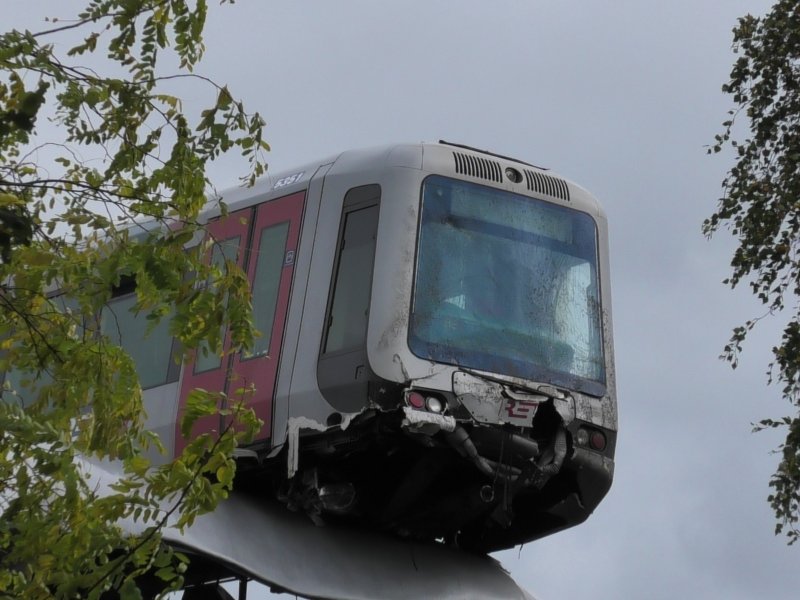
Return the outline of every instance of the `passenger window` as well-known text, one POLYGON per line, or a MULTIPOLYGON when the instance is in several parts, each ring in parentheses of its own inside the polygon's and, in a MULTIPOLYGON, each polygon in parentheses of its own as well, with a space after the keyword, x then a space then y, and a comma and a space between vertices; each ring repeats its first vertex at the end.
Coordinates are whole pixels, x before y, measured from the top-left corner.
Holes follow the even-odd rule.
MULTIPOLYGON (((54 380, 50 372, 45 370, 37 371, 23 371, 18 368, 13 368, 4 373, 0 370, 0 396, 5 403, 17 403, 24 407, 31 405, 38 397, 42 387, 53 384, 54 380)), ((63 313, 72 312, 76 329, 74 335, 80 336, 84 334, 83 321, 77 314, 77 302, 61 294, 49 298, 52 309, 63 313)))
POLYGON ((18 404, 24 408, 30 406, 39 397, 40 387, 53 384, 53 378, 48 371, 41 371, 37 373, 29 372, 24 372, 18 369, 12 369, 4 374, 0 387, 3 402, 14 404, 18 404))
POLYGON ((329 353, 356 347, 363 344, 366 334, 378 219, 378 205, 374 203, 380 196, 380 188, 376 184, 350 190, 345 198, 345 210, 332 298, 330 307, 326 340, 323 352, 329 353), (374 204, 364 207, 365 201, 374 204))
MULTIPOLYGON (((213 247, 212 254, 212 264, 222 269, 226 259, 233 262, 237 261, 239 245, 240 247, 241 237, 234 237, 218 243, 213 247)), ((200 373, 221 367, 221 357, 219 353, 211 348, 204 342, 197 350, 194 373, 200 373)), ((224 345, 225 335, 224 327, 219 335, 224 345)))
POLYGON ((252 302, 254 326, 262 334, 255 341, 252 353, 245 354, 244 358, 252 358, 268 354, 273 326, 280 284, 281 275, 284 264, 286 244, 289 230, 289 222, 284 222, 264 229, 261 234, 256 267, 252 288, 252 302))
POLYGON ((141 386, 144 389, 177 381, 179 369, 173 358, 173 339, 169 332, 169 318, 165 317, 151 330, 146 312, 135 312, 136 297, 134 293, 114 299, 108 302, 102 313, 101 330, 113 342, 124 348, 130 355, 135 363, 141 386))

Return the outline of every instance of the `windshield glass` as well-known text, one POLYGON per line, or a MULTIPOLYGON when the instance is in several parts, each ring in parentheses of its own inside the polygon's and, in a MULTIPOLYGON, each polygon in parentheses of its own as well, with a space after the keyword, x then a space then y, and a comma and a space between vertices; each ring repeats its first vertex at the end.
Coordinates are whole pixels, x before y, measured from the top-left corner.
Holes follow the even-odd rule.
POLYGON ((424 181, 422 211, 413 306, 409 330, 409 345, 416 356, 445 363, 554 384, 597 395, 604 394, 605 376, 600 325, 599 285, 597 275, 597 229, 591 215, 521 195, 440 176, 431 176, 424 181))

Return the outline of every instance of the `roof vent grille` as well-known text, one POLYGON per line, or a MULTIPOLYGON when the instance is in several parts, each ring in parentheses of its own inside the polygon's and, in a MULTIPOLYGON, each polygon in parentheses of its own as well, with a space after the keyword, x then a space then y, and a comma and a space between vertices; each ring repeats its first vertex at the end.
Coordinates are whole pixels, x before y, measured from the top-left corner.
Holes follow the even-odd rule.
POLYGON ((559 198, 566 201, 570 201, 570 197, 569 188, 566 182, 558 178, 542 173, 525 169, 524 171, 528 190, 559 198))
POLYGON ((484 179, 495 182, 502 183, 503 179, 502 168, 498 162, 484 158, 462 153, 454 152, 455 165, 456 173, 484 179))

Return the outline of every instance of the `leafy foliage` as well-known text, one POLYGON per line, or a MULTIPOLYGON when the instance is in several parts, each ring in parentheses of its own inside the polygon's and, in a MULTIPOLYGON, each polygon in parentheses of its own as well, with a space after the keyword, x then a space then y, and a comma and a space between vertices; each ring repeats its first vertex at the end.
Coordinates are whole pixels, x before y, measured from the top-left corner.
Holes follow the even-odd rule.
POLYGON ((228 495, 235 470, 232 454, 236 445, 251 438, 260 425, 251 411, 242 408, 251 390, 240 390, 233 399, 199 389, 191 394, 183 428, 188 432, 194 419, 210 414, 230 415, 236 425, 213 437, 207 434, 191 440, 178 458, 157 467, 147 458, 161 443, 145 428, 141 386, 132 358, 104 334, 99 319, 115 288, 127 281, 136 281, 136 312, 145 315, 153 328, 164 318, 185 353, 207 348, 221 352, 220 330, 228 328, 236 351, 253 344, 248 281, 236 264, 212 265, 205 260, 213 240, 206 237, 198 215, 206 203, 206 165, 226 151, 238 150, 249 160, 248 184, 264 172, 263 120, 235 100, 227 88, 192 73, 203 52, 202 34, 207 11, 206 0, 92 0, 77 19, 37 33, 12 31, 0 35, 0 372, 21 373, 20 379, 6 378, 0 404, 0 590, 10 598, 96 597, 113 588, 124 597, 138 597, 135 581, 143 572, 154 572, 169 586, 179 586, 185 560, 161 544, 159 532, 168 521, 183 528, 228 495), (121 461, 125 472, 111 494, 98 495, 76 457, 121 461), (198 81, 213 92, 213 104, 194 119, 184 113, 181 99, 166 91, 177 77, 198 81), (116 523, 129 518, 146 524, 142 535, 126 537, 116 523), (36 126, 46 116, 56 125, 59 139, 40 139, 36 126), (56 40, 80 33, 82 39, 63 56, 56 54, 56 40), (156 67, 166 57, 176 59, 178 73, 162 74, 156 67), (209 282, 199 288, 193 279, 209 282))
MULTIPOLYGON (((768 315, 787 310, 790 317, 779 342, 773 349, 774 359, 770 366, 770 381, 775 380, 782 386, 782 394, 793 406, 794 414, 778 420, 764 419, 756 429, 783 427, 787 429, 786 439, 779 449, 781 460, 769 484, 774 489, 768 499, 777 517, 776 533, 785 533, 793 544, 800 536, 797 525, 800 514, 800 356, 800 269, 800 4, 795 0, 779 0, 764 17, 743 16, 734 30, 733 49, 739 55, 722 90, 731 95, 735 105, 710 151, 717 152, 728 145, 735 151, 736 161, 723 182, 724 193, 715 212, 703 225, 704 233, 711 235, 724 225, 739 239, 731 262, 732 274, 726 281, 732 287, 746 280, 753 294, 765 305, 768 315), (747 121, 749 132, 743 139, 737 139, 734 127, 742 115, 747 121)), ((747 334, 759 322, 758 317, 736 328, 722 355, 735 366, 747 334)))

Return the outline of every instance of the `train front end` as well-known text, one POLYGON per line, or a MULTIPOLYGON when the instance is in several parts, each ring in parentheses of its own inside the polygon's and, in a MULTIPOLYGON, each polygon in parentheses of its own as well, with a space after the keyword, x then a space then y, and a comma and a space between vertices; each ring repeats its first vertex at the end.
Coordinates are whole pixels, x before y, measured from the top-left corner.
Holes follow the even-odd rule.
POLYGON ((400 428, 415 450, 397 453, 390 477, 401 482, 386 499, 382 519, 400 531, 433 533, 463 546, 487 552, 535 539, 584 521, 608 491, 612 479, 617 427, 608 269, 607 223, 598 203, 584 189, 537 167, 466 148, 439 144, 423 146, 420 172, 395 175, 416 180, 414 200, 392 196, 408 193, 408 185, 385 186, 376 252, 367 347, 372 382, 370 396, 373 405, 391 410, 400 397, 400 428))
POLYGON ((536 166, 469 148, 442 143, 409 145, 343 153, 325 173, 302 320, 287 408, 289 475, 282 497, 320 519, 342 519, 416 539, 439 540, 483 553, 511 547, 580 523, 589 516, 610 488, 617 427, 606 219, 596 200, 580 187, 536 166))

